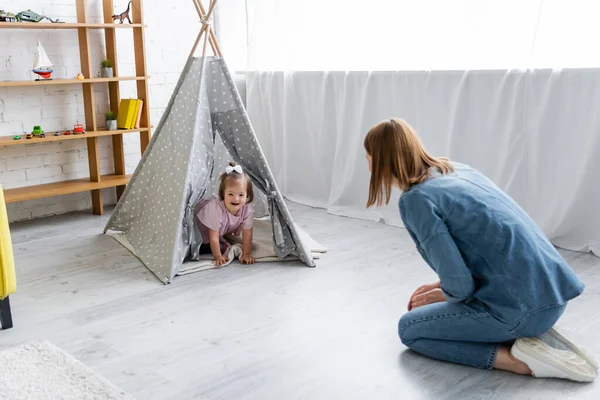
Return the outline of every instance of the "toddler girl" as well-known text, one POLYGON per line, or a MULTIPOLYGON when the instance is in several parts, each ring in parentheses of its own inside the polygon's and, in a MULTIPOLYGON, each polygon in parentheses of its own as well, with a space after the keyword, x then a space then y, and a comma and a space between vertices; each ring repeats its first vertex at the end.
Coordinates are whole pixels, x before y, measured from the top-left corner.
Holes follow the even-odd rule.
POLYGON ((194 213, 203 241, 200 250, 200 254, 213 254, 215 265, 220 266, 229 261, 223 254, 229 245, 223 237, 228 234, 242 235, 242 255, 239 260, 243 264, 252 264, 256 261, 251 255, 253 211, 251 204, 253 197, 253 188, 249 176, 243 171, 242 167, 232 162, 220 176, 219 198, 213 197, 200 201, 195 207, 194 213))

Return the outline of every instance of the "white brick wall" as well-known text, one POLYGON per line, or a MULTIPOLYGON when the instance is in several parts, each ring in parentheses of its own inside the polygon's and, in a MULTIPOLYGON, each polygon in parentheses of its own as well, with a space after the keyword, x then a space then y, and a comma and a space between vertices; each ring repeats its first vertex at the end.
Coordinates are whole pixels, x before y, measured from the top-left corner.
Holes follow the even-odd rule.
MULTIPOLYGON (((165 1, 161 0, 144 0, 145 36, 147 68, 150 78, 149 95, 151 124, 157 125, 200 27, 192 1, 188 0, 165 1)), ((0 88, 0 136, 29 132, 34 125, 41 125, 44 130, 68 129, 78 122, 84 123, 83 102, 80 86, 74 85, 57 86, 0 88)), ((62 142, 0 147, 0 181, 4 189, 88 177, 88 158, 85 140, 69 140, 62 142)), ((31 80, 36 78, 31 71, 36 49, 36 39, 40 40, 55 66, 54 78, 73 78, 80 70, 77 30, 2 30, 0 32, 0 80, 31 80)), ((90 193, 86 192, 7 205, 10 221, 15 221, 91 208, 90 193)), ((67 22, 76 22, 75 0, 3 0, 0 8, 15 13, 29 8, 36 12, 67 22)), ((135 75, 132 29, 116 30, 120 75, 135 75)), ((124 138, 127 173, 133 172, 140 158, 139 134, 126 134, 124 138)), ((92 29, 90 37, 93 65, 99 74, 99 63, 104 54, 104 31, 92 29)), ((111 137, 99 138, 102 173, 112 173, 114 169, 111 137)), ((104 84, 95 84, 95 94, 97 119, 102 126, 108 107, 108 87, 104 84)), ((87 0, 90 22, 102 22, 102 0, 87 0)), ((135 82, 122 82, 120 86, 122 98, 136 96, 135 82)), ((103 196, 104 204, 115 204, 115 189, 104 189, 103 196)), ((115 0, 115 14, 126 9, 127 0, 115 0)))

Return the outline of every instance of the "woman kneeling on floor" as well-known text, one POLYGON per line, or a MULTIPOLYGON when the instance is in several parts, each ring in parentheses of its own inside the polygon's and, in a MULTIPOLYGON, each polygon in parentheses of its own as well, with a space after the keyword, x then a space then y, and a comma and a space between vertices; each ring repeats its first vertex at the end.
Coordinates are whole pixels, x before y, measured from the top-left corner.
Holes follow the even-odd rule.
POLYGON ((422 257, 437 274, 440 281, 419 287, 410 298, 408 312, 399 321, 399 334, 401 341, 412 350, 429 357, 485 369, 495 368, 538 377, 553 377, 585 382, 594 381, 598 365, 586 352, 553 327, 565 310, 568 301, 580 295, 585 287, 537 225, 516 203, 485 176, 468 166, 433 157, 426 152, 413 128, 406 121, 392 119, 380 123, 370 129, 363 143, 371 174, 367 207, 389 203, 392 186, 403 191, 398 204, 402 220, 422 257))

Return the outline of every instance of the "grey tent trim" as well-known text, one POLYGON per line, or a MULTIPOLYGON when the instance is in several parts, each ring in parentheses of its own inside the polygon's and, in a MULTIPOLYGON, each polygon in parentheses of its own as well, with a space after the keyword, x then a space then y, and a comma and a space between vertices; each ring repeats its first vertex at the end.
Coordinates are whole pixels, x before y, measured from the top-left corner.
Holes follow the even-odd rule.
POLYGON ((123 232, 140 260, 164 283, 170 283, 177 274, 184 261, 197 259, 202 238, 194 222, 194 205, 201 199, 214 193, 219 175, 228 161, 233 159, 248 173, 260 196, 255 196, 257 203, 263 202, 272 222, 272 234, 275 253, 282 259, 299 259, 311 268, 315 266, 311 253, 300 238, 255 134, 239 94, 218 46, 209 19, 216 0, 212 0, 208 13, 195 1, 203 26, 150 142, 105 227, 104 232, 111 230, 123 232), (203 57, 194 57, 194 51, 204 34, 203 57), (208 42, 216 55, 205 56, 208 42))

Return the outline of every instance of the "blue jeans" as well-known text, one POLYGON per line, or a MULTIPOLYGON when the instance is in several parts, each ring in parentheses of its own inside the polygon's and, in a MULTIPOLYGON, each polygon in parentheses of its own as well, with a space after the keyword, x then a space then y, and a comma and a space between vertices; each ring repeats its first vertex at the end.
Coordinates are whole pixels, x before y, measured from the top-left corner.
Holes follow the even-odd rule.
POLYGON ((462 364, 484 369, 492 369, 499 345, 513 343, 516 338, 523 337, 533 337, 543 334, 553 326, 565 310, 566 304, 544 308, 526 315, 519 320, 512 322, 503 321, 491 315, 480 302, 475 301, 468 304, 443 302, 430 304, 413 310, 403 315, 399 322, 399 335, 403 344, 414 351, 428 357, 445 361, 462 364))

